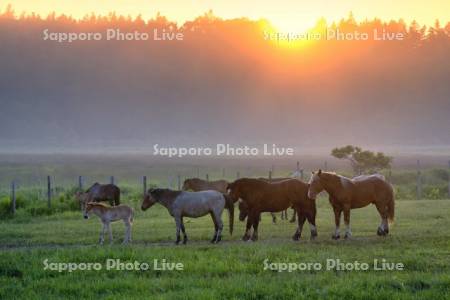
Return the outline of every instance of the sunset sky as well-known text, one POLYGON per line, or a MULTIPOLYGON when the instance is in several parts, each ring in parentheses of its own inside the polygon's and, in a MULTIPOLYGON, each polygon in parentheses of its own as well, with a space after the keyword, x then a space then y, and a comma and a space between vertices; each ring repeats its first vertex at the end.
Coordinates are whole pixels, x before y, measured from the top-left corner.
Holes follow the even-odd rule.
POLYGON ((414 19, 422 24, 433 25, 437 18, 444 24, 450 20, 450 0, 400 0, 396 1, 388 0, 347 0, 341 1, 319 0, 298 1, 286 0, 269 1, 263 0, 250 0, 246 1, 236 0, 223 1, 219 0, 201 0, 197 1, 179 0, 168 1, 164 0, 98 0, 94 1, 88 0, 12 0, 0 2, 0 9, 4 10, 7 4, 12 4, 17 14, 24 12, 35 12, 43 16, 52 11, 80 17, 92 12, 99 14, 106 14, 114 10, 119 14, 136 16, 140 14, 145 18, 153 17, 158 11, 171 20, 181 23, 202 14, 211 8, 216 16, 226 18, 247 17, 253 19, 265 18, 272 22, 278 29, 285 31, 300 31, 313 26, 318 17, 324 17, 329 21, 335 21, 347 16, 351 10, 358 20, 377 17, 385 20, 402 18, 408 22, 414 19))

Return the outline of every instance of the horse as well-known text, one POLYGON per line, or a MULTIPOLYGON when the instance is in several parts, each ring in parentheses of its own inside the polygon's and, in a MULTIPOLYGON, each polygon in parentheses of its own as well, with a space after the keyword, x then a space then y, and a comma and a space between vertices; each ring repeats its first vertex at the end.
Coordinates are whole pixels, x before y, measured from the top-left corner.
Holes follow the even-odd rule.
MULTIPOLYGON (((268 179, 263 177, 260 177, 257 179, 272 183, 291 179, 293 178, 288 177, 272 178, 268 179)), ((288 213, 287 209, 281 212, 281 219, 283 220, 287 220, 288 218, 288 213)), ((296 219, 296 213, 294 209, 293 214, 290 220, 291 223, 295 223, 296 219)), ((276 221, 276 215, 273 213, 271 213, 272 219, 272 221, 275 225, 276 221)))
POLYGON ((261 212, 280 212, 292 206, 297 213, 298 217, 298 226, 293 237, 294 240, 299 240, 301 236, 302 230, 305 220, 309 221, 312 240, 317 236, 317 230, 315 222, 316 212, 316 204, 314 200, 309 198, 307 194, 309 186, 305 183, 296 179, 290 179, 274 183, 269 183, 261 180, 248 178, 243 178, 230 183, 228 187, 230 196, 239 200, 239 207, 240 213, 239 218, 242 222, 247 216, 246 232, 242 238, 245 242, 250 239, 255 242, 258 238, 258 228, 261 212), (253 225, 253 233, 250 238, 250 230, 253 225))
POLYGON ((80 202, 82 211, 84 210, 86 204, 90 202, 96 202, 107 201, 112 206, 120 205, 120 189, 116 185, 112 184, 100 184, 96 182, 88 189, 84 192, 78 191, 75 195, 76 199, 80 202))
POLYGON ((389 232, 388 219, 391 223, 394 219, 395 203, 393 189, 391 185, 385 180, 384 176, 378 174, 372 175, 363 175, 355 177, 351 179, 331 172, 323 172, 319 169, 317 173, 312 173, 309 184, 308 196, 311 198, 316 198, 317 194, 324 190, 330 195, 329 199, 334 211, 336 228, 332 238, 337 239, 341 238, 339 230, 341 213, 344 212, 344 220, 346 227, 345 238, 351 237, 350 220, 350 210, 364 207, 372 203, 375 205, 381 217, 381 222, 376 233, 380 236, 386 236, 389 232))
POLYGON ((84 218, 88 219, 91 212, 98 216, 103 224, 103 228, 100 234, 99 243, 103 245, 105 231, 108 230, 110 242, 112 245, 113 240, 110 222, 118 221, 122 219, 126 227, 125 236, 123 243, 124 244, 131 242, 131 228, 134 214, 134 210, 130 207, 126 205, 120 205, 112 207, 106 205, 106 204, 101 203, 90 202, 86 204, 84 211, 84 218))
POLYGON ((227 193, 227 188, 228 182, 225 180, 209 181, 203 180, 199 178, 191 178, 185 180, 182 187, 182 190, 185 191, 191 190, 195 192, 209 190, 214 190, 222 193, 225 194, 227 193))
POLYGON ((223 225, 221 218, 222 213, 225 207, 229 212, 229 224, 230 236, 233 232, 234 212, 234 203, 231 197, 214 190, 201 191, 197 192, 177 191, 166 189, 149 189, 145 195, 140 208, 144 211, 156 203, 158 203, 166 207, 172 217, 174 217, 176 224, 176 239, 175 244, 179 244, 180 240, 180 228, 183 234, 183 244, 186 244, 188 239, 186 233, 183 221, 183 217, 197 218, 210 214, 213 220, 215 228, 215 233, 210 243, 217 243, 221 241, 223 225))

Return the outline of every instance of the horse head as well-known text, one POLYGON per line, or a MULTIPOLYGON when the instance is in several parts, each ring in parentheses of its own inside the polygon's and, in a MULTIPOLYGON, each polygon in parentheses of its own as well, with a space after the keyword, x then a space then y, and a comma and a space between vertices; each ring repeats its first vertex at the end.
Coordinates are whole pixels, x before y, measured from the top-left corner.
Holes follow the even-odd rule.
POLYGON ((316 172, 312 172, 311 177, 309 182, 308 197, 311 199, 315 199, 319 193, 323 191, 324 189, 323 182, 323 178, 322 170, 320 169, 316 172))

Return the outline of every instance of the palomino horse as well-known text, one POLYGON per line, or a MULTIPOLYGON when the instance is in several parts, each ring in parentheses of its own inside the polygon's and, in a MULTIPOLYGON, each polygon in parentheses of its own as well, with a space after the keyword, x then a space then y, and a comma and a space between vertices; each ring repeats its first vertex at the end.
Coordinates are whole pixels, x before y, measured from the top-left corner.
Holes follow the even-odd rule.
POLYGON ((344 211, 344 220, 346 227, 345 238, 351 237, 350 222, 350 210, 367 206, 371 203, 375 205, 381 217, 381 223, 377 231, 377 235, 387 235, 389 232, 389 227, 388 220, 393 222, 395 204, 394 199, 393 188, 385 179, 383 175, 366 175, 358 176, 352 179, 332 173, 319 171, 312 174, 308 194, 309 198, 315 198, 317 194, 324 190, 329 194, 329 200, 334 210, 336 227, 335 232, 332 236, 333 239, 340 239, 340 234, 339 229, 341 212, 344 211))
POLYGON ((195 218, 204 216, 210 214, 213 220, 215 227, 215 233, 211 243, 218 243, 221 239, 221 235, 223 227, 223 223, 221 217, 224 207, 229 210, 230 234, 233 232, 234 210, 234 203, 230 197, 217 191, 210 190, 197 192, 177 191, 166 189, 150 189, 145 195, 140 209, 144 211, 156 203, 159 203, 165 207, 174 218, 176 223, 176 244, 180 243, 180 228, 183 234, 183 243, 186 244, 187 238, 183 221, 183 217, 188 217, 195 218))
POLYGON ((124 244, 131 242, 131 227, 132 225, 134 212, 132 208, 126 205, 121 205, 110 207, 102 203, 90 202, 86 204, 84 212, 84 218, 88 219, 91 212, 98 216, 103 224, 103 228, 100 234, 99 243, 103 245, 105 231, 108 230, 110 242, 112 245, 113 239, 110 224, 112 222, 120 220, 124 220, 123 221, 126 227, 125 237, 123 243, 124 244))
POLYGON ((227 187, 228 183, 226 180, 208 181, 197 178, 189 178, 191 179, 186 179, 183 184, 182 190, 185 191, 191 190, 195 192, 209 190, 214 190, 222 193, 225 194, 227 193, 227 187))
POLYGON ((308 185, 296 179, 290 179, 283 181, 274 183, 270 183, 257 179, 243 178, 235 181, 227 186, 230 192, 230 196, 240 201, 239 207, 240 211, 240 220, 244 220, 247 217, 246 231, 243 237, 245 241, 249 240, 251 227, 253 226, 253 233, 250 240, 256 241, 258 238, 258 228, 261 212, 280 212, 292 206, 298 215, 298 227, 293 237, 294 240, 299 240, 301 235, 303 224, 307 218, 310 225, 312 239, 317 236, 317 231, 315 223, 316 209, 316 205, 314 200, 308 198, 308 185))
POLYGON ((83 193, 78 191, 75 195, 79 202, 80 202, 82 211, 84 210, 87 203, 92 202, 99 202, 103 201, 108 202, 111 206, 120 205, 120 189, 116 185, 112 184, 104 184, 94 183, 90 188, 83 193))

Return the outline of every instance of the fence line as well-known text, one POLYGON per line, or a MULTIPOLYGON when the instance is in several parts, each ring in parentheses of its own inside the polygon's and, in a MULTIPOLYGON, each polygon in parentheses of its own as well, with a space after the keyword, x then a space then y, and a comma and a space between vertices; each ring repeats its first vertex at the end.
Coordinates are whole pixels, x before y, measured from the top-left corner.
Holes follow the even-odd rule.
MULTIPOLYGON (((65 186, 57 185, 55 177, 48 175, 46 177, 46 190, 42 186, 43 183, 40 178, 36 178, 37 184, 33 188, 37 194, 36 197, 39 201, 45 199, 44 192, 46 192, 47 207, 51 209, 54 198, 60 192, 65 190, 65 186)), ((409 197, 415 197, 419 201, 430 195, 429 185, 424 187, 426 177, 422 169, 421 160, 416 160, 416 169, 415 184, 411 186, 410 183, 405 183, 408 189, 409 197), (415 192, 410 192, 412 188, 415 188, 415 192)), ((11 213, 15 214, 17 207, 17 192, 21 190, 20 183, 16 179, 10 182, 10 205, 11 213)), ((179 191, 182 187, 182 173, 175 176, 168 176, 168 184, 169 188, 177 187, 179 191)), ((448 196, 450 199, 450 159, 447 166, 447 172, 448 176, 447 183, 447 191, 443 190, 441 184, 439 196, 442 197, 448 196)), ((72 181, 71 187, 84 190, 87 177, 79 175, 77 180, 72 181)), ((298 160, 295 165, 295 171, 292 175, 304 180, 305 178, 304 170, 301 166, 298 160)), ((147 192, 147 176, 143 175, 140 180, 143 194, 147 192)), ((396 181, 393 172, 390 168, 386 175, 388 181, 392 183, 396 181)), ((267 174, 269 179, 275 178, 274 174, 275 170, 275 165, 271 164, 267 174)), ((246 169, 245 173, 251 177, 260 176, 258 171, 253 171, 246 169)), ((220 168, 214 175, 221 174, 224 176, 228 171, 224 168, 220 168)), ((109 176, 110 183, 117 184, 117 179, 113 176, 109 176)), ((241 171, 236 170, 236 179, 241 178, 241 171)), ((210 181, 210 173, 204 173, 207 181, 210 181)), ((195 166, 197 173, 200 174, 200 168, 195 166)), ((327 166, 326 160, 323 166, 327 166)), ((227 174, 232 174, 229 170, 227 174)), ((66 179, 63 183, 67 184, 66 179)), ((434 186, 431 187, 436 190, 434 186)))

